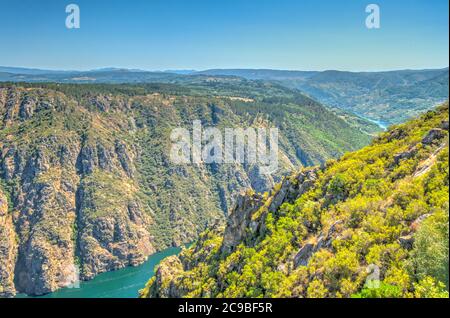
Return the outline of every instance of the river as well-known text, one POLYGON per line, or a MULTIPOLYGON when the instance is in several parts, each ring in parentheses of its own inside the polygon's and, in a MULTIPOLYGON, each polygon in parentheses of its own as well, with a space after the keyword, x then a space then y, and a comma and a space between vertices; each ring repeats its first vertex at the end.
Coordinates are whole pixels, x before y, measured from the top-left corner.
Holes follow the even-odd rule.
POLYGON ((356 113, 354 114, 379 126, 382 130, 386 131, 391 124, 387 122, 380 120, 372 119, 358 113, 356 113))
MULTIPOLYGON (((143 288, 148 280, 154 275, 154 267, 159 264, 161 260, 169 256, 178 254, 182 249, 173 247, 162 251, 149 256, 148 260, 140 266, 134 267, 128 267, 115 271, 100 274, 90 281, 81 282, 79 288, 64 288, 52 293, 42 296, 37 296, 32 298, 137 298, 139 290, 143 288)), ((20 298, 32 297, 23 294, 19 294, 15 297, 20 298)))

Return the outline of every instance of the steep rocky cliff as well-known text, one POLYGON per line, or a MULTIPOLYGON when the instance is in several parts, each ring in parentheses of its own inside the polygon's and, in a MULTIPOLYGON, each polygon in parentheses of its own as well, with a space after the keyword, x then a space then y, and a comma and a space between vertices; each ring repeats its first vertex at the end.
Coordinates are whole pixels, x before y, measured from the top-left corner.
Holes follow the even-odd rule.
POLYGON ((75 103, 60 93, 43 90, 3 89, 1 93, 3 122, 1 145, 1 164, 5 186, 11 197, 11 214, 6 217, 12 226, 6 228, 18 237, 17 261, 9 264, 13 269, 16 289, 29 294, 44 294, 73 283, 78 277, 78 271, 81 270, 81 278, 91 278, 97 273, 139 263, 150 253, 154 252, 148 228, 152 219, 143 212, 134 181, 131 177, 132 153, 120 140, 113 137, 114 131, 108 132, 101 120, 76 107, 75 103))
POLYGON ((15 233, 11 215, 9 214, 8 207, 8 200, 0 187, 0 260, 0 297, 6 297, 13 296, 15 291, 14 284, 14 265, 16 260, 17 252, 15 233))
POLYGON ((282 181, 268 193, 261 195, 249 190, 239 196, 225 226, 218 225, 204 232, 192 247, 183 251, 178 258, 174 256, 161 263, 155 275, 141 292, 141 297, 448 297, 448 250, 449 212, 448 194, 449 180, 448 157, 448 103, 415 120, 393 128, 376 139, 373 144, 359 151, 347 154, 337 161, 332 160, 316 168, 303 169, 282 181))
MULTIPOLYGON (((284 116, 283 123, 285 127, 280 136, 280 170, 272 176, 261 174, 256 165, 174 165, 169 161, 171 128, 180 126, 190 128, 193 120, 200 119, 205 126, 225 127, 267 127, 274 124, 275 116, 267 103, 248 100, 243 101, 225 97, 194 94, 180 94, 174 86, 169 89, 111 86, 70 86, 50 85, 4 85, 0 89, 0 175, 2 187, 0 222, 0 291, 2 296, 12 296, 16 291, 34 295, 41 295, 71 284, 79 278, 90 279, 99 273, 142 263, 148 255, 165 247, 190 242, 210 223, 223 219, 233 201, 233 195, 243 188, 251 187, 259 191, 267 190, 287 171, 306 162, 318 162, 337 155, 341 150, 353 147, 354 142, 362 144, 371 138, 324 109, 321 105, 306 99, 305 106, 289 104, 289 108, 296 107, 307 116, 313 111, 335 123, 330 125, 338 134, 332 132, 319 142, 299 128, 291 129, 295 118, 290 119, 285 111, 278 109, 278 120, 284 116), (305 143, 292 144, 289 140, 303 133, 305 143)), ((308 133, 322 131, 322 122, 318 119, 317 127, 308 129, 308 133)))

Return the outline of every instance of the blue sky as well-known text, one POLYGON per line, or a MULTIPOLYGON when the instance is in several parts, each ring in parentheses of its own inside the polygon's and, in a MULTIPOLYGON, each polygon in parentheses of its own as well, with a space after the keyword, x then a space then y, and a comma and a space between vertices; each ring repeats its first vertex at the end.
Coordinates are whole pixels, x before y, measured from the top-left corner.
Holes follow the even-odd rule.
POLYGON ((230 68, 263 68, 309 70, 337 69, 342 70, 375 70, 435 68, 448 66, 449 51, 448 32, 449 24, 447 0, 228 0, 0 0, 0 65, 60 69, 89 69, 105 67, 139 68, 148 70, 230 68), (71 3, 79 4, 81 12, 81 29, 71 31, 65 27, 65 6, 71 3), (365 28, 365 7, 372 2, 381 7, 381 28, 376 30, 365 28))

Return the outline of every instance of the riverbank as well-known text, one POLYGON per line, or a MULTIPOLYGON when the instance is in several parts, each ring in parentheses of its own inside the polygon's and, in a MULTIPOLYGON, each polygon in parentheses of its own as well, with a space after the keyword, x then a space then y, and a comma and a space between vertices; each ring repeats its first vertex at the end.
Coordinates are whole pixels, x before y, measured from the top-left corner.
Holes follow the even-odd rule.
POLYGON ((18 294, 16 298, 137 298, 139 290, 143 288, 148 280, 153 276, 155 267, 166 257, 179 254, 182 248, 177 247, 173 247, 151 255, 146 262, 136 267, 128 267, 115 271, 100 274, 90 281, 86 281, 80 282, 78 288, 64 288, 49 294, 41 296, 28 296, 24 294, 18 294))

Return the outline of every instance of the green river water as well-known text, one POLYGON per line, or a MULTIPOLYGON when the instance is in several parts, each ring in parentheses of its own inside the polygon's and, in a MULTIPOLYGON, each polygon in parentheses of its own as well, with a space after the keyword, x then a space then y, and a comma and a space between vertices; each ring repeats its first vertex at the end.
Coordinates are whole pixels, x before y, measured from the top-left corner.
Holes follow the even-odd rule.
MULTIPOLYGON (((158 253, 151 255, 146 262, 139 266, 135 267, 127 267, 116 271, 99 274, 92 280, 80 283, 80 288, 64 288, 52 293, 34 298, 137 298, 139 290, 143 288, 148 280, 154 275, 154 268, 163 259, 169 256, 178 254, 182 248, 169 248, 158 253)), ((21 298, 30 297, 20 293, 17 297, 21 298)))

